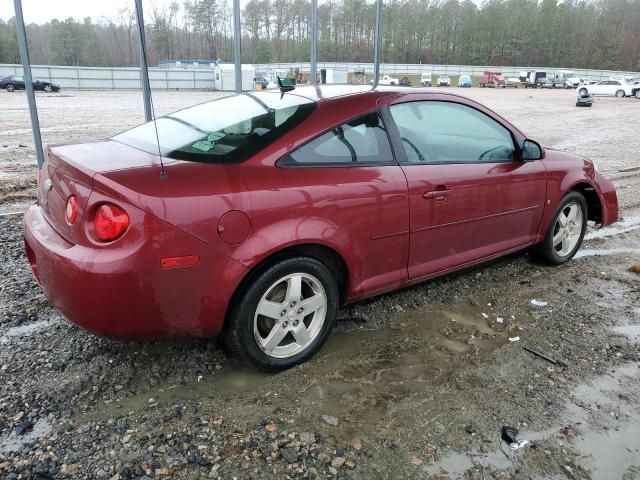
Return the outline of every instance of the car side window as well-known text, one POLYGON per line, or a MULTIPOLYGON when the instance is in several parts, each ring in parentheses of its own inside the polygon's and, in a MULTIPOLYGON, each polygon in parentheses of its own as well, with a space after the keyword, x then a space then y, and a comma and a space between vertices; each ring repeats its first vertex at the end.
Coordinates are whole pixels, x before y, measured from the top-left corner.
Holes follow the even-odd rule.
POLYGON ((509 161, 515 159, 515 150, 513 138, 509 130, 485 114, 465 105, 450 102, 434 101, 422 101, 394 105, 390 107, 390 112, 398 129, 408 163, 473 163, 509 161))
POLYGON ((374 164, 388 164, 393 163, 394 159, 384 126, 377 112, 372 112, 334 128, 317 137, 291 153, 280 162, 285 165, 327 165, 334 164, 351 165, 374 164))

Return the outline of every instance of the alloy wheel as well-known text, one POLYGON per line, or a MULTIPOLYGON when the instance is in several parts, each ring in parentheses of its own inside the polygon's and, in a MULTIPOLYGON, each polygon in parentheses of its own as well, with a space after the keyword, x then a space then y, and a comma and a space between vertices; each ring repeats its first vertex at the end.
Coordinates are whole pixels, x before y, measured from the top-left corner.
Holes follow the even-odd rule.
POLYGON ((6 87, 6 90, 9 92, 13 92, 15 89, 14 85, 10 84, 6 87))
POLYGON ((52 92, 53 90, 52 86, 51 85, 47 85, 44 87, 44 91, 48 93, 52 92))
POLYGON ((621 98, 625 96, 625 94, 623 90, 618 90, 615 95, 616 97, 621 98))
POLYGON ((553 247, 557 255, 561 257, 565 257, 571 254, 580 240, 584 219, 582 208, 577 202, 571 202, 566 205, 559 214, 554 225, 553 242, 553 247))
POLYGON ((326 319, 327 311, 327 297, 323 286, 317 278, 307 273, 293 273, 283 277, 271 285, 258 303, 254 317, 253 328, 256 341, 260 349, 266 354, 275 358, 288 358, 299 354, 312 344, 321 331, 326 319))

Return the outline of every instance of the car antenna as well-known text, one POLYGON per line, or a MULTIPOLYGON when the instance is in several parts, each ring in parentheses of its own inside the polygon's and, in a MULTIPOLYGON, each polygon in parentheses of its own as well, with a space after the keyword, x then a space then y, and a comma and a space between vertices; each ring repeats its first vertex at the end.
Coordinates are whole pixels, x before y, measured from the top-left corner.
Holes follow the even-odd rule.
MULTIPOLYGON (((150 105, 151 109, 152 119, 154 126, 155 133, 160 163, 160 179, 167 179, 168 176, 165 170, 164 165, 159 138, 159 133, 158 133, 156 117, 153 99, 152 96, 150 84, 150 80, 148 75, 146 75, 146 81, 149 94, 150 105)), ((145 36, 141 35, 140 41, 141 43, 141 51, 143 62, 144 60, 145 69, 148 69, 148 64, 146 50, 146 43, 145 36)), ((139 15, 140 14, 136 8, 136 14, 139 15)))
POLYGON ((295 85, 287 85, 283 84, 282 79, 278 76, 276 76, 278 82, 279 88, 282 94, 281 97, 284 96, 284 93, 289 92, 295 90, 295 85))

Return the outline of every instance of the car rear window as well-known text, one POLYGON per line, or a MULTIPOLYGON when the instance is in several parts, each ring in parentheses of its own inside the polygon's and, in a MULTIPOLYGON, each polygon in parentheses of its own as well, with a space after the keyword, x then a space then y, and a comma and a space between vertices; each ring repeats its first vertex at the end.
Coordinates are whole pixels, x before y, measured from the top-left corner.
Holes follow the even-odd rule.
POLYGON ((308 118, 315 109, 316 103, 311 100, 291 94, 283 95, 279 92, 259 92, 231 96, 197 105, 159 118, 155 122, 149 122, 114 136, 113 140, 152 154, 158 154, 159 147, 163 157, 181 160, 210 163, 234 163, 246 160, 308 118))

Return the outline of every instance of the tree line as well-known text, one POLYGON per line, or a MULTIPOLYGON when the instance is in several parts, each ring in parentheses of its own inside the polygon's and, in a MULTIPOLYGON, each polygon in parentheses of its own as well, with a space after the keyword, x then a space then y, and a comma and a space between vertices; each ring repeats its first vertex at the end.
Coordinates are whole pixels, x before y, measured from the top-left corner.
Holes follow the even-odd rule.
MULTIPOLYGON (((486 0, 479 5, 469 0, 386 0, 383 17, 383 62, 394 63, 543 66, 640 71, 640 0, 486 0)), ((99 66, 134 66, 138 64, 138 37, 133 7, 121 10, 114 18, 53 20, 44 24, 28 24, 27 31, 32 64, 99 66)), ((155 6, 145 12, 148 58, 152 66, 166 59, 215 59, 234 61, 231 0, 185 0, 162 7, 155 6)), ((242 10, 242 62, 250 63, 309 61, 311 4, 309 0, 249 0, 242 10)), ((372 62, 374 40, 375 5, 368 0, 325 0, 318 8, 319 36, 318 61, 372 62)), ((14 18, 6 22, 0 20, 0 63, 20 63, 14 18)))

